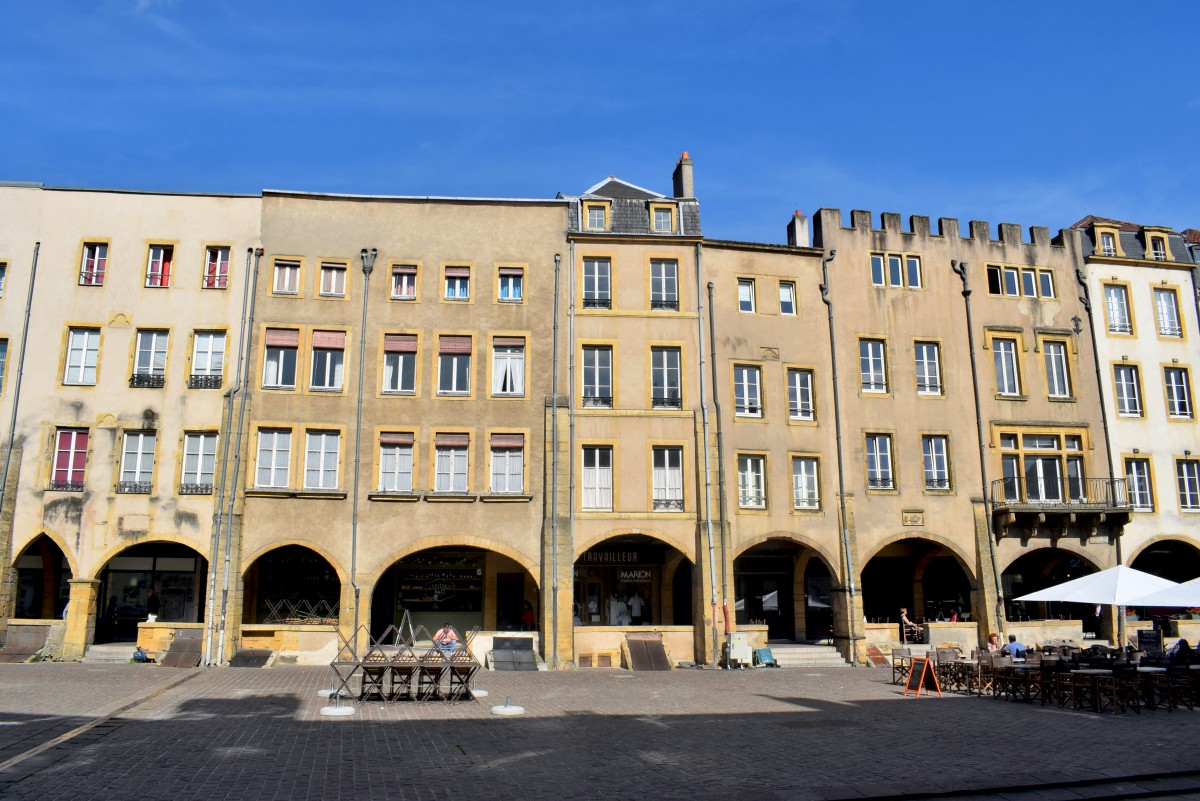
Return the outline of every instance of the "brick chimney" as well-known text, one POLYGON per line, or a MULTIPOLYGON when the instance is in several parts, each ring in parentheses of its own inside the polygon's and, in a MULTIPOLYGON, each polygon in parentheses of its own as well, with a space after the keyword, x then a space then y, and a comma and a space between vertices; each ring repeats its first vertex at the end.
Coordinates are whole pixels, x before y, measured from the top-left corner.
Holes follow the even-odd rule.
POLYGON ((673 173, 673 190, 675 198, 694 198, 693 172, 692 161, 687 151, 684 151, 673 173))
POLYGON ((794 215, 787 225, 787 241, 789 246, 810 247, 809 228, 809 223, 808 219, 800 210, 796 210, 794 215))

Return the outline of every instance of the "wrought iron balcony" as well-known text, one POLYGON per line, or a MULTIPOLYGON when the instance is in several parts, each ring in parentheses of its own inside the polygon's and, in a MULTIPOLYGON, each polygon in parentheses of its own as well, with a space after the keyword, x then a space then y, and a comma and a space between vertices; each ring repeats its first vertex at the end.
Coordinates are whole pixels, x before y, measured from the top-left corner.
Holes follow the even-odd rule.
POLYGON ((675 300, 651 300, 651 310, 661 310, 678 311, 679 307, 679 303, 677 299, 675 300))
POLYGON ((611 309, 611 298, 606 297, 602 298, 598 297, 585 297, 582 302, 582 308, 587 309, 611 309))
POLYGON ((683 511, 684 505, 682 499, 665 499, 655 498, 653 501, 653 509, 656 511, 683 511))
POLYGON ((994 480, 991 487, 993 510, 1046 512, 1050 511, 1068 513, 1076 511, 1126 511, 1131 508, 1127 492, 1125 479, 1088 478, 1078 479, 1060 479, 1007 478, 994 480))
POLYGON ((926 478, 925 483, 926 490, 946 490, 950 489, 950 483, 949 479, 945 478, 940 479, 936 478, 926 478))
POLYGON ((585 408, 613 408, 613 398, 610 396, 585 395, 582 399, 582 406, 585 408))
POLYGON ((84 492, 84 483, 81 481, 77 482, 73 481, 64 481, 52 480, 48 488, 53 491, 80 492, 84 492))
POLYGON ((889 478, 869 478, 867 483, 869 489, 894 489, 894 483, 892 478, 888 477, 889 478))
POLYGON ((118 494, 151 494, 151 482, 147 481, 122 481, 118 483, 117 490, 118 494))
POLYGON ((179 495, 212 495, 214 490, 214 485, 211 483, 185 483, 180 485, 179 490, 179 495))
POLYGON ((680 397, 654 397, 652 400, 652 408, 657 409, 682 409, 682 401, 680 397))
POLYGON ((220 389, 222 385, 222 375, 200 375, 194 374, 189 376, 188 385, 189 389, 220 389))
POLYGON ((129 386, 132 388, 162 388, 165 384, 165 375, 159 374, 134 373, 129 380, 129 386))

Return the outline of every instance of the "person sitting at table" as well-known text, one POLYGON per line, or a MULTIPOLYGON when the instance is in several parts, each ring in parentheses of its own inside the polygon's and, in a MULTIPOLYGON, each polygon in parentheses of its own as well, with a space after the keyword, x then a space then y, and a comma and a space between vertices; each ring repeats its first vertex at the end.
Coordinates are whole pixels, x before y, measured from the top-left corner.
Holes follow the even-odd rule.
POLYGON ((1003 649, 1003 653, 1016 658, 1025 658, 1026 647, 1018 641, 1014 635, 1010 634, 1008 637, 1008 642, 1003 649))
POLYGON ((433 636, 433 640, 437 646, 442 652, 447 659, 451 656, 459 639, 459 635, 450 623, 446 622, 433 636))
POLYGON ((998 654, 1002 651, 999 641, 999 634, 994 632, 988 635, 987 650, 990 653, 998 654))
POLYGON ((907 616, 907 608, 901 606, 900 611, 900 620, 902 631, 902 637, 905 642, 912 641, 920 641, 923 630, 923 627, 911 621, 907 616))
POLYGON ((1180 639, 1168 652, 1168 659, 1172 665, 1181 666, 1189 666, 1197 661, 1196 653, 1190 646, 1186 639, 1180 639))

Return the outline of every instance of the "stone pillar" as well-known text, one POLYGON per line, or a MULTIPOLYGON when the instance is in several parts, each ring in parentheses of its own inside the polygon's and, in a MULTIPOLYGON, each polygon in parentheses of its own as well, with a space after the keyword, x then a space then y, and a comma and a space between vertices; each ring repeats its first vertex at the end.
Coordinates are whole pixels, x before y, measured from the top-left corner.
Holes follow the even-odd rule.
POLYGON ((986 642, 989 635, 993 633, 1003 636, 1003 610, 1000 611, 1001 621, 997 621, 997 606, 999 602, 1001 588, 996 584, 997 567, 993 558, 993 535, 989 533, 987 504, 982 497, 971 497, 975 534, 977 575, 975 598, 976 604, 972 611, 977 625, 978 641, 981 646, 986 642))
MULTIPOLYGON (((846 493, 845 499, 848 546, 843 545, 839 528, 837 542, 840 559, 838 586, 834 587, 831 594, 833 609, 833 641, 844 659, 861 663, 865 661, 865 627, 861 587, 862 566, 857 544, 854 510, 853 493, 846 493), (853 580, 854 592, 851 598, 849 580, 853 580), (846 546, 849 550, 850 565, 846 564, 846 546)), ((836 514, 840 522, 841 513, 840 503, 836 514)))
POLYGON ((544 504, 544 510, 540 573, 541 590, 539 607, 542 657, 551 668, 570 668, 574 662, 574 627, 573 623, 574 577, 574 543, 571 522, 572 499, 569 480, 572 455, 569 438, 569 413, 566 396, 546 398, 543 462, 543 486, 547 495, 544 504), (558 428, 557 477, 554 472, 555 458, 552 428, 555 414, 558 428), (554 572, 556 549, 557 542, 557 577, 554 572), (557 605, 555 598, 555 582, 557 578, 557 605))
MULTIPOLYGON (((0 511, 0 640, 4 640, 9 620, 15 612, 17 573, 14 562, 17 554, 13 553, 13 524, 16 493, 21 464, 21 448, 13 448, 7 485, 3 489, 3 507, 0 511)), ((5 458, 5 449, 0 448, 0 466, 5 458)))
POLYGON ((81 660, 89 645, 93 642, 97 615, 97 601, 100 584, 99 580, 91 579, 72 579, 68 581, 70 589, 66 620, 67 624, 62 653, 64 660, 81 660))

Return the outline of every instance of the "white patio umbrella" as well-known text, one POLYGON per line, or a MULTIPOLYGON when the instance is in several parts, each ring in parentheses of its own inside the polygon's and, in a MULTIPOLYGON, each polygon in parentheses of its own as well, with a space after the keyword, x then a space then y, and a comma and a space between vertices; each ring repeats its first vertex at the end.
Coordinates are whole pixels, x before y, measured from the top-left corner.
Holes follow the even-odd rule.
POLYGON ((1140 598, 1156 591, 1178 587, 1177 583, 1125 566, 1117 566, 1032 593, 1015 599, 1017 601, 1051 601, 1124 606, 1143 603, 1140 598))
POLYGON ((1161 607, 1200 607, 1200 577, 1190 581, 1155 591, 1131 601, 1126 605, 1161 607))

